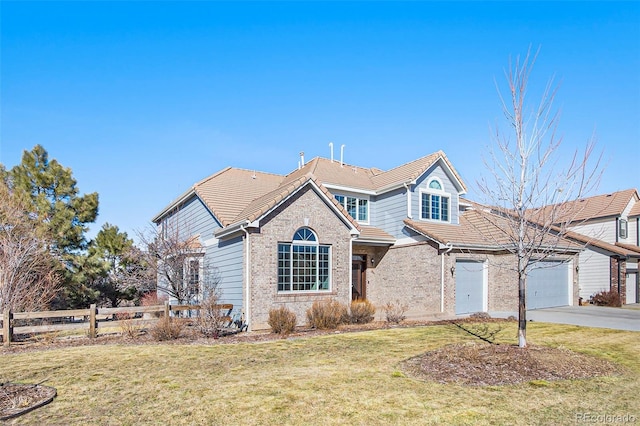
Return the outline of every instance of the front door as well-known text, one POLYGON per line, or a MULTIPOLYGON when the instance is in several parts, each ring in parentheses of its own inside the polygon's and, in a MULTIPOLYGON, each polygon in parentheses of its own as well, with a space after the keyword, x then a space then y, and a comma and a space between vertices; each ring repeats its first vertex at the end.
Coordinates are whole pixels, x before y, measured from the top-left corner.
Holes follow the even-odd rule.
POLYGON ((352 261, 352 300, 358 300, 366 298, 366 255, 354 255, 352 261))

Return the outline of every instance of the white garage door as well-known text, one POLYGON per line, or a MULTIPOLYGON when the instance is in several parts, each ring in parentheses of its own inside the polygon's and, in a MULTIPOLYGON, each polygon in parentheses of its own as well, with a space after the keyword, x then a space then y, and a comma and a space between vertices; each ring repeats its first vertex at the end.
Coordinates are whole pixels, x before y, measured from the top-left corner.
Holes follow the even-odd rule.
POLYGON ((537 262, 531 269, 528 275, 527 280, 526 304, 528 309, 535 309, 559 306, 564 306, 569 304, 569 263, 554 261, 537 262))
POLYGON ((626 278, 626 304, 639 303, 638 296, 638 271, 629 272, 628 270, 626 278))
POLYGON ((482 262, 463 260, 456 260, 455 279, 456 288, 455 299, 455 314, 466 314, 484 311, 485 290, 484 289, 484 265, 482 262))

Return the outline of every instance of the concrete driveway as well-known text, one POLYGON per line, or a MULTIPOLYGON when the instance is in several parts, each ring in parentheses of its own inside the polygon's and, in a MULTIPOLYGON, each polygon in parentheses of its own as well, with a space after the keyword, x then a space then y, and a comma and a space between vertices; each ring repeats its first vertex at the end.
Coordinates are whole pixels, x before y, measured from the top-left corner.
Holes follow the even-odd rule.
POLYGON ((595 306, 570 306, 550 308, 531 310, 527 311, 527 320, 533 321, 576 325, 583 326, 615 329, 619 330, 640 331, 640 309, 626 308, 615 308, 595 306))

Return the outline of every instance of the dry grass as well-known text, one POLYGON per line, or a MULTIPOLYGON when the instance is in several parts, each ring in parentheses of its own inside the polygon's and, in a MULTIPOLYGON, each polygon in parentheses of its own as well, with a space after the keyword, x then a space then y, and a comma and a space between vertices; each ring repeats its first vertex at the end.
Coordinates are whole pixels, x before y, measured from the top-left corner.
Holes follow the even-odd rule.
MULTIPOLYGON (((402 361, 451 344, 470 342, 478 340, 452 325, 391 329, 254 343, 195 345, 170 344, 86 346, 1 355, 0 381, 37 382, 48 379, 47 384, 58 388, 58 397, 54 402, 18 419, 21 424, 243 424, 247 425, 350 424, 385 425, 390 424, 574 424, 578 413, 596 413, 618 415, 640 414, 640 341, 638 333, 533 323, 528 328, 529 341, 537 345, 579 351, 618 363, 627 368, 621 376, 547 382, 535 381, 515 385, 477 387, 418 380, 407 377, 402 371, 402 361)), ((512 323, 496 336, 498 343, 515 342, 516 325, 512 323)))

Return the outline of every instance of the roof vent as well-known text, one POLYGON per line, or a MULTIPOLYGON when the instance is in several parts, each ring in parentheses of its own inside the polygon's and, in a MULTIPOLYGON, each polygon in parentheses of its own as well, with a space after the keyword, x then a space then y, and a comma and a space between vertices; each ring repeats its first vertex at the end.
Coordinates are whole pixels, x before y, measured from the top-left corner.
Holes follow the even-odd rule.
POLYGON ((344 149, 346 145, 344 144, 341 145, 340 163, 341 167, 342 167, 344 163, 343 160, 344 149))
POLYGON ((335 162, 334 161, 334 158, 333 143, 331 142, 329 143, 330 151, 331 163, 335 162))
POLYGON ((300 153, 300 160, 301 166, 304 166, 305 164, 304 153, 302 150, 300 153))

